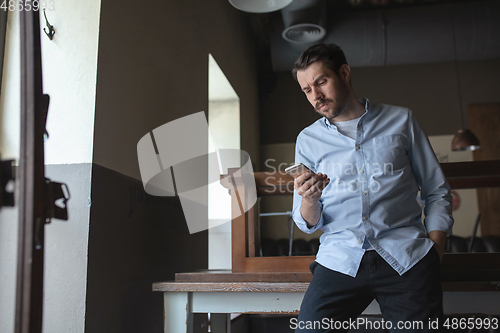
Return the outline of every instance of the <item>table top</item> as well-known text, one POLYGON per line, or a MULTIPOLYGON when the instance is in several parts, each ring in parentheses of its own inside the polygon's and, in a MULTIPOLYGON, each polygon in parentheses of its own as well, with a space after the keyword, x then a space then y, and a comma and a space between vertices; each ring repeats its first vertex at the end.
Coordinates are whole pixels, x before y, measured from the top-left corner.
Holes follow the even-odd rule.
MULTIPOLYGON (((159 282, 153 283, 152 291, 159 292, 266 292, 289 293, 304 292, 308 289, 309 282, 179 282, 171 281, 169 282, 159 282)), ((475 282, 442 282, 442 288, 444 292, 466 292, 491 291, 500 292, 500 281, 479 281, 475 282)))
POLYGON ((309 282, 160 282, 153 284, 153 291, 158 291, 163 292, 167 291, 172 292, 304 292, 308 289, 309 282))

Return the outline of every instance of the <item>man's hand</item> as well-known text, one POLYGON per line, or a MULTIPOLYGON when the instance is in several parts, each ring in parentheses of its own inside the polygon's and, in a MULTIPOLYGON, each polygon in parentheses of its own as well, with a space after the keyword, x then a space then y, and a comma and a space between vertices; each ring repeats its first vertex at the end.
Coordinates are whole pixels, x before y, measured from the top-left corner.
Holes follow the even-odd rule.
POLYGON ((443 258, 445 247, 447 235, 447 233, 439 230, 434 230, 429 233, 429 237, 434 243, 434 247, 438 252, 440 259, 441 263, 443 258))
POLYGON ((325 175, 320 173, 312 175, 309 171, 295 178, 294 183, 294 188, 298 194, 302 196, 301 213, 309 228, 313 227, 319 222, 320 218, 319 200, 323 189, 329 184, 330 179, 325 175))
POLYGON ((311 177, 311 172, 307 172, 295 178, 294 183, 294 188, 297 192, 300 195, 306 200, 311 202, 319 200, 322 191, 328 184, 330 180, 326 175, 321 173, 315 174, 311 177))

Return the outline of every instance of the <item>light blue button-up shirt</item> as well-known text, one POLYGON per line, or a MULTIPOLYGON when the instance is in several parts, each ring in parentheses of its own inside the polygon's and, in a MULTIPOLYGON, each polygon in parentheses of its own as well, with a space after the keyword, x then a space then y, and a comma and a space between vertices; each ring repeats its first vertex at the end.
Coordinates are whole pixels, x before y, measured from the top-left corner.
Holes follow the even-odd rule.
POLYGON ((320 199, 321 218, 316 226, 309 228, 300 213, 302 197, 294 190, 293 205, 293 218, 298 227, 308 234, 319 229, 323 231, 316 259, 322 266, 355 277, 368 242, 401 276, 426 255, 433 245, 427 233, 434 230, 440 230, 450 234, 453 223, 450 188, 427 138, 409 109, 387 105, 370 105, 368 100, 361 98, 367 112, 358 121, 355 140, 343 135, 326 118, 322 118, 303 130, 297 137, 295 163, 303 163, 314 171, 324 173, 330 178, 330 182, 323 192, 320 199), (426 220, 422 224, 422 208, 416 199, 420 186, 426 220))

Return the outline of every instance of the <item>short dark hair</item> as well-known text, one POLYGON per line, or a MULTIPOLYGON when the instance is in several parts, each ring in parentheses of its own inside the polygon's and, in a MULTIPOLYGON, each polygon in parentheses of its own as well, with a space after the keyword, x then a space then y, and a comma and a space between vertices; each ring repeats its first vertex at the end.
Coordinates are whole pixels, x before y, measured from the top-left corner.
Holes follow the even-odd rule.
POLYGON ((297 80, 297 71, 306 69, 309 65, 317 61, 323 61, 327 68, 331 69, 336 75, 339 75, 339 71, 341 66, 347 63, 345 55, 341 48, 335 44, 327 44, 323 43, 321 44, 317 44, 310 47, 302 53, 294 65, 294 69, 292 70, 292 74, 295 80, 297 80))

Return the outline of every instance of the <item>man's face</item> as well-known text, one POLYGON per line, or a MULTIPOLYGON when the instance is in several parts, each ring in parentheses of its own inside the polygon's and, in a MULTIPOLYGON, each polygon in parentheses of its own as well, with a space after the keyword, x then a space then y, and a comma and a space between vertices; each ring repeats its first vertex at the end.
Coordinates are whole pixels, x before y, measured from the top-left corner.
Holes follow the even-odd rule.
POLYGON ((335 121, 335 118, 344 113, 350 97, 350 91, 346 83, 337 75, 331 70, 324 65, 322 61, 318 61, 309 65, 306 69, 297 71, 297 79, 302 90, 311 104, 317 112, 331 121, 335 121))

